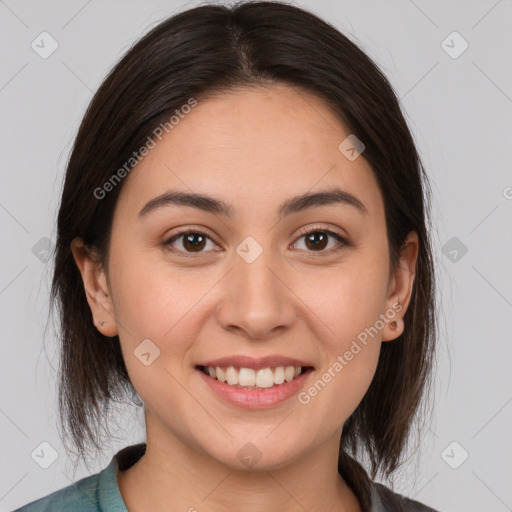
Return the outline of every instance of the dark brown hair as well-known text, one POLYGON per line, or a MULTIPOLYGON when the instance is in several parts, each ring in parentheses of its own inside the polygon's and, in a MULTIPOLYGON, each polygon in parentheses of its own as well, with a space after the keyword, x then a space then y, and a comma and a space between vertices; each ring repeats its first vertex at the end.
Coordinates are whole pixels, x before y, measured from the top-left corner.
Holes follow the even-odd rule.
POLYGON ((432 249, 427 228, 430 192, 427 177, 392 87, 374 62, 340 31, 306 10, 282 2, 241 2, 232 6, 204 5, 187 10, 161 22, 134 45, 113 68, 95 94, 82 121, 69 158, 59 214, 51 305, 57 305, 60 322, 61 354, 59 400, 61 422, 82 457, 89 443, 100 449, 97 437, 110 402, 135 391, 127 374, 118 337, 106 338, 94 326, 80 275, 69 247, 73 238, 80 237, 96 251, 106 268, 113 214, 123 181, 99 200, 93 195, 152 135, 153 131, 192 97, 199 99, 236 87, 251 87, 282 83, 323 98, 347 129, 366 145, 363 155, 375 173, 384 201, 391 271, 398 265, 400 248, 410 230, 419 236, 419 251, 411 300, 404 318, 405 329, 396 341, 383 343, 376 373, 368 391, 343 428, 339 461, 340 471, 357 468, 348 453, 368 452, 373 479, 380 471, 388 477, 400 465, 413 420, 429 389, 437 327, 432 249))

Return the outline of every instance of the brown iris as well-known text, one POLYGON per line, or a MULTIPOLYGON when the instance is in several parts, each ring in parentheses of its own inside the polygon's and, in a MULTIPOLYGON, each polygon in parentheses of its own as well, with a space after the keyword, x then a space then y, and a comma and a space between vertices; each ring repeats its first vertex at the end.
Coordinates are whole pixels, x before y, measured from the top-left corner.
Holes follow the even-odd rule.
POLYGON ((184 248, 188 251, 195 252, 199 252, 204 249, 204 245, 207 237, 199 233, 189 233, 184 235, 183 236, 183 244, 184 248))
POLYGON ((305 238, 307 247, 314 249, 323 249, 326 247, 328 239, 328 234, 318 231, 313 233, 308 234, 305 238), (311 247, 307 244, 312 243, 311 247))

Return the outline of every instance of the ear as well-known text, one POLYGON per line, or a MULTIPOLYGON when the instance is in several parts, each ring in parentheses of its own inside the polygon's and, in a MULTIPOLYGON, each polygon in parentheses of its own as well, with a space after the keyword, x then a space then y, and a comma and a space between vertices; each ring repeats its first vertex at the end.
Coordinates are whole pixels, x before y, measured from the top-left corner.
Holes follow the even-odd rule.
POLYGON ((390 341, 395 339, 403 333, 404 327, 404 323, 403 318, 410 302, 414 281, 416 264, 419 247, 418 236, 415 231, 410 231, 402 247, 399 265, 391 277, 388 289, 388 295, 386 301, 387 311, 395 311, 395 316, 388 315, 389 319, 382 331, 382 341, 390 341), (389 325, 396 321, 396 326, 394 329, 389 325))
POLYGON ((118 331, 111 295, 109 294, 108 281, 104 270, 95 257, 95 252, 85 245, 81 238, 74 238, 71 244, 71 248, 75 262, 81 274, 88 304, 91 310, 95 327, 105 336, 110 337, 117 335, 118 331))

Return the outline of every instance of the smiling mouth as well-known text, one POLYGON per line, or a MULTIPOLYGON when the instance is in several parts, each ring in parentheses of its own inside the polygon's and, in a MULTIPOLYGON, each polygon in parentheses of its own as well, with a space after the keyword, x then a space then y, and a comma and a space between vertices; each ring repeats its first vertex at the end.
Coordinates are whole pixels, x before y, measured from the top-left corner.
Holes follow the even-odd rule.
POLYGON ((235 388, 248 389, 266 389, 280 386, 292 381, 299 376, 312 371, 314 368, 310 366, 282 366, 262 368, 256 370, 251 368, 230 366, 226 367, 214 367, 197 365, 196 368, 211 378, 229 385, 235 388))

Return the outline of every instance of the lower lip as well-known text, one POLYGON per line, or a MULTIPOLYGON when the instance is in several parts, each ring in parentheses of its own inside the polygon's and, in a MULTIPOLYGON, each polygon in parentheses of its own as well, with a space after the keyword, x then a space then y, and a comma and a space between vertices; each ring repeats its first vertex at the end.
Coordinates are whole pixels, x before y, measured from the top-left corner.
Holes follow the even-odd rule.
POLYGON ((280 385, 274 385, 273 387, 264 389, 249 389, 237 388, 213 378, 207 375, 199 369, 196 369, 200 376, 213 391, 222 398, 234 405, 243 408, 254 409, 267 408, 272 407, 286 400, 297 393, 312 372, 311 369, 294 378, 291 382, 286 382, 280 385))

